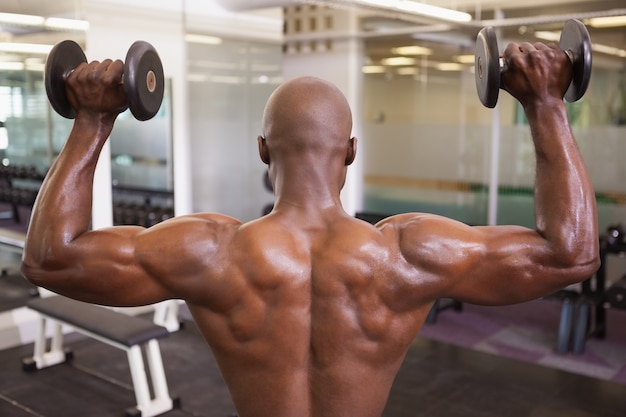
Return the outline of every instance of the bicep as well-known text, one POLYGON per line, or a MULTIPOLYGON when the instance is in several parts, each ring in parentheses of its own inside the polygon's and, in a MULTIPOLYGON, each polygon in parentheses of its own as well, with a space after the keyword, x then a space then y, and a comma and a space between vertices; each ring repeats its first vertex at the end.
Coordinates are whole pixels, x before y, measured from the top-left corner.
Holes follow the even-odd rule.
POLYGON ((476 304, 495 305, 510 304, 535 299, 555 291, 571 282, 570 271, 567 265, 560 264, 548 241, 535 231, 527 228, 516 226, 501 226, 471 227, 455 221, 434 216, 426 221, 406 225, 401 232, 401 245, 406 258, 423 273, 430 277, 438 297, 448 297, 476 304))
POLYGON ((61 247, 53 248, 57 253, 44 264, 32 267, 27 264, 23 266, 25 274, 32 283, 69 297, 92 303, 120 306, 150 304, 168 298, 168 294, 162 284, 137 263, 136 252, 138 238, 146 229, 132 226, 122 226, 86 232, 61 247))
POLYGON ((121 306, 150 304, 171 298, 183 298, 197 290, 204 270, 204 263, 210 263, 211 250, 215 249, 218 224, 199 217, 178 217, 149 228, 129 226, 107 228, 86 232, 62 248, 63 255, 59 257, 62 261, 28 271, 33 283, 70 297, 93 303, 121 306))

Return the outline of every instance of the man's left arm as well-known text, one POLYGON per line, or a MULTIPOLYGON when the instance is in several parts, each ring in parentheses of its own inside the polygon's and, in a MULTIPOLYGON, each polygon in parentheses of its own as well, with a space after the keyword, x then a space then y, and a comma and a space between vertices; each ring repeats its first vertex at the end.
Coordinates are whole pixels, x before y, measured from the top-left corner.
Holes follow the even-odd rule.
POLYGON ((120 81, 123 69, 121 61, 107 61, 82 64, 67 78, 68 96, 77 112, 73 127, 63 148, 51 167, 43 182, 33 209, 22 260, 22 273, 32 283, 72 297, 88 301, 112 304, 120 304, 116 295, 123 286, 119 279, 113 280, 113 275, 143 284, 143 295, 134 300, 150 302, 166 296, 165 291, 147 277, 133 262, 133 240, 144 228, 134 227, 113 228, 97 231, 90 231, 94 172, 102 148, 110 134, 118 114, 126 108, 126 101, 120 81))

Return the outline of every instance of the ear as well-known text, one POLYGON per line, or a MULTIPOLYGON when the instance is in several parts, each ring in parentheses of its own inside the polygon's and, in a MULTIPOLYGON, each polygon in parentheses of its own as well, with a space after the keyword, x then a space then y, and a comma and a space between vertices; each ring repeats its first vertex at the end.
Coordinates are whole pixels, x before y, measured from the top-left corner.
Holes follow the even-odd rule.
POLYGON ((351 165, 354 161, 356 157, 357 145, 357 137, 353 137, 349 139, 349 144, 347 152, 345 161, 345 165, 347 166, 351 165))
POLYGON ((261 159, 265 164, 269 165, 270 160, 269 156, 269 152, 267 147, 265 138, 262 136, 258 136, 257 140, 258 142, 259 154, 261 159))

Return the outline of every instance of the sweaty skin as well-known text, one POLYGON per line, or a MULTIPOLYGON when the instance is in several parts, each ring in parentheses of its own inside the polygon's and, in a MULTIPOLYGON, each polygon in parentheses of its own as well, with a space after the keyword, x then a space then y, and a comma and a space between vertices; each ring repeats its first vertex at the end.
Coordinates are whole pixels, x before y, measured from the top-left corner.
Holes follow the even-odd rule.
POLYGON ((131 226, 90 230, 93 176, 98 155, 126 102, 118 83, 122 69, 121 61, 83 64, 67 79, 68 94, 78 114, 66 144, 48 173, 35 204, 23 258, 22 273, 34 284, 80 300, 107 305, 128 306, 149 304, 168 299, 184 299, 215 356, 240 417, 380 417, 396 373, 435 299, 449 297, 476 304, 504 305, 538 298, 590 277, 599 266, 596 209, 592 186, 568 124, 563 98, 572 68, 563 52, 541 44, 511 44, 503 54, 510 64, 502 79, 505 88, 522 103, 530 124, 537 160, 535 192, 536 229, 515 226, 471 227, 437 215, 413 213, 391 217, 374 226, 349 216, 342 208, 339 197, 349 164, 355 159, 357 140, 350 137, 352 121, 348 102, 336 87, 320 79, 305 76, 286 82, 271 95, 264 114, 263 135, 258 138, 259 154, 268 167, 276 199, 272 213, 246 224, 227 216, 207 213, 179 216, 148 229, 131 226))

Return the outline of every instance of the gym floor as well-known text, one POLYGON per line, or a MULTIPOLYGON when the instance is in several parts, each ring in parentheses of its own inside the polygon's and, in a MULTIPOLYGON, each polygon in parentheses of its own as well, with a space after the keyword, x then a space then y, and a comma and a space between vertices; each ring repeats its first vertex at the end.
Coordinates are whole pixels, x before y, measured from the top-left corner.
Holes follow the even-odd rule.
MULTIPOLYGON (((621 417, 626 416, 626 385, 587 377, 417 337, 402 367, 392 390, 384 416, 393 417, 621 417)), ((67 339, 75 357, 71 362, 32 373, 24 373, 21 368, 21 358, 32 354, 32 344, 0 352, 0 417, 104 417, 123 416, 125 410, 135 405, 127 359, 124 352, 83 336, 71 335, 67 339)), ((161 341, 161 349, 171 395, 181 399, 181 408, 168 412, 164 416, 230 417, 235 411, 213 358, 187 311, 181 311, 184 327, 161 341)))

